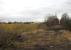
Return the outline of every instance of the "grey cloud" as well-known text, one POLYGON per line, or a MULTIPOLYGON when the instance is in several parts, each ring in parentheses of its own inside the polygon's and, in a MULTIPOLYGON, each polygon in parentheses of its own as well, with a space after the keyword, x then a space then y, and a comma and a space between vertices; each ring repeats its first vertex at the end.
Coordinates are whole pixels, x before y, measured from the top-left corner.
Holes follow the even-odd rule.
MULTIPOLYGON (((17 16, 20 18, 9 18, 11 17, 7 18, 7 17, 2 19, 2 21, 8 20, 9 21, 13 21, 11 20, 15 21, 30 21, 38 19, 44 19, 45 17, 46 16, 50 14, 56 14, 57 12, 57 15, 61 14, 65 12, 71 13, 71 0, 45 0, 46 2, 45 1, 44 5, 41 6, 41 8, 34 10, 29 10, 25 11, 23 10, 19 12, 16 13, 19 14, 23 17, 17 16), (49 7, 47 3, 51 4, 50 5, 49 7), (47 4, 45 4, 45 3, 46 3, 47 4), (21 17, 21 20, 20 19, 21 17)), ((37 4, 37 3, 36 2, 36 4, 37 4)))

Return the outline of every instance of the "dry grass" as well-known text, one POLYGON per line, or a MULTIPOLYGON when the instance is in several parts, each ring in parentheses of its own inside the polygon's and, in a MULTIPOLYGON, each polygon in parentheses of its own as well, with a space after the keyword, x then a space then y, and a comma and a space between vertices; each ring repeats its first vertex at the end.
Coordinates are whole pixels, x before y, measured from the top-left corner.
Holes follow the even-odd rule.
POLYGON ((50 45, 51 44, 56 45, 60 45, 64 43, 65 43, 66 39, 67 40, 71 41, 70 40, 69 38, 71 38, 71 37, 67 37, 69 35, 70 36, 71 32, 67 31, 65 31, 65 32, 57 34, 57 36, 55 32, 50 33, 49 31, 48 33, 42 32, 38 32, 34 34, 33 33, 32 31, 30 34, 28 33, 25 34, 23 33, 28 39, 20 43, 18 41, 17 46, 18 44, 21 48, 22 45, 22 47, 27 46, 25 47, 29 46, 33 46, 32 47, 37 44, 40 45, 50 45))
POLYGON ((0 24, 0 30, 9 31, 7 32, 12 31, 19 31, 17 32, 24 31, 31 31, 37 29, 38 25, 39 24, 0 24))
MULTIPOLYGON (((67 41, 71 42, 71 32, 66 30, 62 32, 58 32, 52 31, 53 32, 42 30, 44 29, 38 29, 38 24, 0 24, 0 30, 5 31, 7 32, 5 33, 9 32, 7 33, 12 32, 13 33, 14 32, 19 33, 19 36, 20 34, 23 38, 23 40, 21 41, 17 41, 19 40, 15 41, 15 46, 18 48, 23 48, 32 47, 32 48, 36 46, 36 45, 45 46, 49 46, 47 45, 51 46, 51 45, 55 46, 59 45, 66 44, 66 40, 67 41)), ((0 33, 1 33, 1 32, 0 31, 0 33)), ((3 36, 3 35, 2 34, 2 36, 3 36)))

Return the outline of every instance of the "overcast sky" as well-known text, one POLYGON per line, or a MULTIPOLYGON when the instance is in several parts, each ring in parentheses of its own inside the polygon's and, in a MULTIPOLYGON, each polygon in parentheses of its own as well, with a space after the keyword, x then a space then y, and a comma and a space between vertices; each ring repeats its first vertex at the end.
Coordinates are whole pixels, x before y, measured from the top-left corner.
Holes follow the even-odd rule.
POLYGON ((58 18, 60 18, 60 15, 65 12, 66 12, 70 14, 71 12, 71 0, 0 0, 0 21, 39 21, 40 22, 41 20, 42 22, 45 17, 46 16, 50 14, 57 14, 58 18))

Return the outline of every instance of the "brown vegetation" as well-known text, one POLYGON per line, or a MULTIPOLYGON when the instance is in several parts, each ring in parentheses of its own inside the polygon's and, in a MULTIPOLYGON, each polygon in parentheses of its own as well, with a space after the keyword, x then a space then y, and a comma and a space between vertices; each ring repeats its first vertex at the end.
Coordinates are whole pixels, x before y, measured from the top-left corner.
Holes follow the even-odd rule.
MULTIPOLYGON (((13 23, 3 24, 5 23, 1 24, 0 25, 0 50, 71 50, 71 32, 69 28, 70 27, 71 29, 70 25, 70 20, 68 20, 65 18, 61 19, 60 24, 59 21, 55 15, 54 17, 56 18, 48 18, 50 19, 46 21, 46 22, 38 24, 39 23, 35 24, 37 23, 25 24, 21 23, 23 24, 19 23, 13 23), (65 23, 68 22, 69 22, 69 23, 65 23)), ((65 17, 67 16, 62 16, 65 17)))

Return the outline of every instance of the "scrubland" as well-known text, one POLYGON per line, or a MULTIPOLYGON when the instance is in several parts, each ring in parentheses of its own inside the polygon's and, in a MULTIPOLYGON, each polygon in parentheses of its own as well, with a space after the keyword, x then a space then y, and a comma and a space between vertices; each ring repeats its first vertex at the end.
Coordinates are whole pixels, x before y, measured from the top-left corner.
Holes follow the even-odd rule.
POLYGON ((71 32, 67 30, 57 30, 59 31, 50 30, 48 31, 47 29, 47 31, 43 29, 40 29, 38 28, 39 24, 0 24, 0 49, 3 50, 70 50, 71 48, 71 32))

